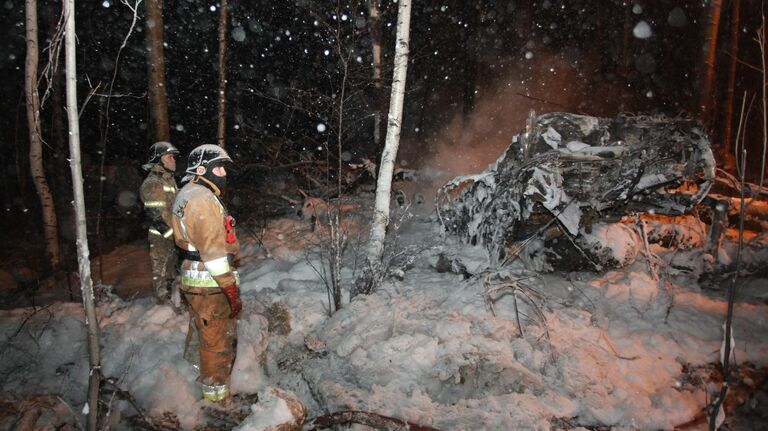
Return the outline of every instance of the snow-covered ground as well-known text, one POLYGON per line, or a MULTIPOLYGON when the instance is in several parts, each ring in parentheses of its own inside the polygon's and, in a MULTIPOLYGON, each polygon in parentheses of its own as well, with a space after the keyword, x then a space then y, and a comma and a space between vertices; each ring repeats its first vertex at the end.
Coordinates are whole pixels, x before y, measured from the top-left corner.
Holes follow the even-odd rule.
MULTIPOLYGON (((484 250, 459 243, 443 234, 433 215, 410 218, 396 233, 400 250, 408 250, 414 260, 402 279, 391 278, 375 294, 357 297, 329 318, 327 293, 315 270, 319 264, 318 255, 309 251, 309 226, 297 219, 273 220, 257 239, 240 231, 245 253, 241 274, 244 309, 239 322, 238 354, 232 378, 234 393, 261 395, 239 429, 262 429, 285 415, 285 407, 265 396, 272 386, 292 392, 308 407, 310 417, 342 410, 369 411, 444 430, 570 429, 579 426, 612 426, 622 429, 669 429, 696 419, 717 387, 708 377, 719 359, 726 308, 725 289, 703 289, 697 279, 711 259, 696 245, 673 250, 654 249, 660 260, 656 277, 642 252, 627 267, 602 273, 532 274, 513 264, 501 277, 486 269, 484 250), (444 259, 460 261, 472 276, 435 270, 442 253, 444 259), (508 287, 488 297, 485 291, 505 281, 508 287), (524 336, 520 333, 516 303, 524 336)), ((125 301, 113 295, 99 302, 103 374, 131 396, 147 416, 188 430, 210 422, 210 404, 200 400, 195 369, 181 358, 189 318, 146 297, 125 301)), ((0 424, 8 430, 23 414, 22 402, 43 394, 55 395, 29 429, 83 420, 89 359, 80 303, 54 302, 43 307, 0 310, 0 387, 8 414, 0 414, 0 424)), ((768 282, 754 278, 741 281, 732 334, 736 342, 735 361, 743 368, 749 362, 757 369, 768 366, 768 282)), ((117 397, 102 410, 115 430, 130 428, 124 418, 138 414, 130 403, 117 397)), ((768 239, 752 237, 746 258, 767 264, 768 239)), ((350 242, 344 274, 347 285, 353 280, 354 254, 364 250, 355 240, 350 242)), ((722 249, 720 260, 736 256, 732 238, 722 249)))

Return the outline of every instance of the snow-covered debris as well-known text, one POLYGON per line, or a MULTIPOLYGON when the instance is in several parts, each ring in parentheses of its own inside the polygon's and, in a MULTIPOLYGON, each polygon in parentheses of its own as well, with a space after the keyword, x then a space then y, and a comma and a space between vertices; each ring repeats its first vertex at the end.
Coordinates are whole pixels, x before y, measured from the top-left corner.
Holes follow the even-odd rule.
MULTIPOLYGON (((608 119, 561 113, 552 113, 529 118, 525 131, 512 138, 512 143, 501 157, 481 174, 456 178, 439 189, 437 199, 438 215, 446 230, 458 235, 466 243, 484 245, 493 264, 503 261, 510 253, 510 244, 526 243, 540 237, 548 248, 559 242, 553 253, 589 264, 589 260, 607 260, 585 253, 576 253, 572 246, 584 232, 591 233, 593 225, 606 220, 613 221, 635 212, 675 215, 686 213, 706 195, 714 179, 714 161, 707 137, 699 123, 692 119, 640 116, 620 116, 608 119)), ((610 259, 616 263, 629 262, 622 256, 610 259)), ((606 243, 601 249, 614 248, 606 243)))
POLYGON ((294 394, 276 387, 267 387, 262 396, 256 404, 251 405, 251 414, 238 426, 233 430, 240 431, 299 431, 307 414, 307 408, 294 394))
MULTIPOLYGON (((217 422, 210 403, 200 399, 196 370, 183 359, 183 346, 189 318, 146 298, 126 302, 114 299, 100 303, 98 313, 102 336, 102 371, 133 398, 156 429, 223 429, 262 430, 301 417, 299 403, 306 406, 307 419, 355 409, 443 430, 570 429, 580 427, 613 427, 621 429, 670 429, 697 419, 712 396, 712 382, 722 340, 722 322, 727 304, 722 294, 702 289, 696 284, 702 263, 700 226, 681 218, 673 223, 661 218, 646 220, 651 251, 659 252, 657 241, 678 245, 665 256, 664 278, 649 275, 646 259, 637 257, 623 268, 602 273, 547 274, 526 280, 525 293, 538 294, 536 303, 544 320, 533 319, 531 305, 499 290, 493 295, 493 313, 488 307, 483 274, 488 271, 483 248, 459 243, 455 237, 440 238, 440 225, 430 219, 415 219, 400 231, 402 246, 422 245, 404 279, 389 281, 372 295, 361 295, 329 317, 325 291, 306 259, 263 257, 243 259, 247 264, 241 268, 244 309, 238 325, 238 356, 232 376, 238 415, 225 414, 229 422, 217 422), (452 265, 460 262, 469 274, 435 271, 441 256, 452 265), (280 397, 274 387, 289 395, 280 397)), ((81 304, 58 302, 42 308, 24 308, 0 311, 0 390, 5 394, 0 406, 14 416, 0 416, 0 428, 21 418, 32 401, 44 412, 34 425, 35 429, 81 422, 88 378, 87 345, 81 304), (43 403, 36 395, 50 394, 43 403)), ((753 394, 768 363, 768 328, 765 279, 746 280, 737 302, 733 332, 738 370, 729 386, 753 394)), ((101 398, 112 405, 106 421, 114 429, 138 429, 129 425, 137 413, 132 405, 107 393, 101 398)), ((744 251, 744 262, 768 262, 768 236, 754 236, 744 251)), ((596 224, 583 238, 637 234, 630 222, 624 226, 596 224)), ((727 256, 736 255, 731 231, 720 247, 727 256)), ((618 242, 612 254, 630 256, 635 252, 618 242)), ((504 277, 510 280, 523 269, 511 267, 504 277)), ((354 273, 348 268, 342 274, 348 286, 354 273)), ((732 420, 733 405, 726 405, 726 421, 732 420)))

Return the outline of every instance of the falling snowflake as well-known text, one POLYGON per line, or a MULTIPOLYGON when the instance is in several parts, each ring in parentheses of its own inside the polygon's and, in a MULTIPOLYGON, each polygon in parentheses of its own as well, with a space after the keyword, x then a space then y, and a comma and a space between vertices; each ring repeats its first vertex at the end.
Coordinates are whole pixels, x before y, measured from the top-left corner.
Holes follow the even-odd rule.
POLYGON ((641 39, 645 39, 650 38, 653 34, 652 28, 648 22, 641 20, 636 25, 633 30, 633 34, 636 38, 641 39))
POLYGON ((232 31, 232 39, 238 42, 243 42, 246 38, 246 33, 243 27, 237 26, 239 27, 235 27, 232 31))
POLYGON ((667 21, 670 26, 675 27, 683 27, 687 25, 687 17, 684 11, 680 7, 676 7, 671 10, 668 16, 667 21))
POLYGON ((326 131, 327 127, 326 125, 322 123, 318 123, 316 128, 318 132, 322 133, 326 131))

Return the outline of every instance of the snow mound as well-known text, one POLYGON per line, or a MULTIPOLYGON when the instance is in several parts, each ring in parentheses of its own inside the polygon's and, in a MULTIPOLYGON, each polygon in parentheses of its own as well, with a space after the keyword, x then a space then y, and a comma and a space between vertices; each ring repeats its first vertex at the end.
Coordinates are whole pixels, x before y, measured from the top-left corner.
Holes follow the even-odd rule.
MULTIPOLYGON (((520 291, 494 297, 492 313, 487 304, 486 278, 495 273, 484 263, 482 247, 460 246, 455 238, 441 238, 436 220, 416 219, 401 229, 397 251, 413 252, 412 265, 373 294, 344 299, 343 308, 329 316, 327 291, 313 268, 321 264, 314 253, 302 253, 303 259, 250 256, 241 270, 244 308, 238 327, 238 355, 231 380, 235 394, 258 394, 261 401, 245 408, 252 415, 239 422, 240 430, 265 429, 286 418, 292 403, 270 396, 273 387, 292 392, 312 417, 341 410, 363 410, 445 430, 574 428, 579 426, 669 430, 698 416, 716 388, 696 370, 715 369, 719 353, 727 304, 722 291, 701 289, 697 271, 670 264, 702 260, 698 234, 680 225, 674 239, 684 245, 667 252, 657 248, 661 265, 651 273, 648 258, 620 241, 612 245, 613 256, 636 256, 623 268, 601 274, 581 273, 538 275, 527 280, 528 294, 536 294, 541 320, 520 291), (434 266, 440 254, 463 264, 463 273, 438 272, 434 266)), ((211 425, 200 397, 196 370, 182 358, 189 317, 145 298, 127 302, 112 298, 99 304, 103 372, 115 386, 131 394, 140 410, 154 419, 173 418, 174 427, 189 430, 211 425)), ((0 311, 0 389, 11 400, 22 400, 36 393, 57 394, 79 413, 84 405, 89 370, 81 304, 59 302, 43 307, 0 311)), ((747 279, 735 309, 733 328, 738 366, 768 367, 768 305, 765 301, 765 279, 747 279)), ((116 426, 137 413, 130 404, 116 396, 108 421, 116 426)), ((760 261, 766 242, 755 236, 744 253, 746 260, 760 261)), ((355 273, 349 255, 342 281, 349 288, 355 273)), ((591 235, 624 238, 631 234, 608 234, 596 226, 591 235)), ((648 222, 648 232, 671 232, 661 224, 648 222)), ((504 269, 508 280, 522 269, 514 266, 504 269)), ((727 237, 722 247, 730 255, 735 246, 727 237)))

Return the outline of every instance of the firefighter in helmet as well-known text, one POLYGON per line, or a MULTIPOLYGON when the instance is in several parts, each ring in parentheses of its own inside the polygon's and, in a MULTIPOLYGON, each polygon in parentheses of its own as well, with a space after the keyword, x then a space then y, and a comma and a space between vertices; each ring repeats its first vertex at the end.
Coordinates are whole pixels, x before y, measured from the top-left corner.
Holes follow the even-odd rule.
POLYGON ((148 161, 142 168, 150 172, 140 187, 140 197, 144 205, 146 215, 150 223, 148 236, 150 247, 150 254, 154 292, 155 297, 158 303, 166 303, 170 296, 170 289, 176 276, 177 254, 175 247, 171 225, 171 208, 176 197, 177 191, 176 181, 173 176, 176 168, 176 157, 180 152, 169 142, 160 141, 150 146, 148 161))
POLYGON ((184 181, 189 181, 180 191, 173 206, 172 215, 172 225, 177 246, 181 249, 181 291, 189 307, 191 320, 185 348, 185 358, 195 357, 197 352, 191 351, 197 344, 199 351, 200 380, 204 398, 216 402, 228 399, 230 395, 230 376, 235 357, 237 325, 235 319, 242 307, 238 289, 238 278, 233 266, 239 253, 239 244, 234 231, 234 219, 229 215, 219 196, 227 183, 227 165, 233 161, 223 148, 210 144, 197 147, 190 153, 184 181))

